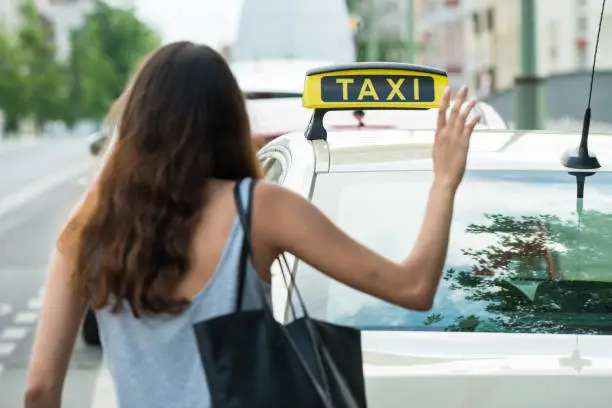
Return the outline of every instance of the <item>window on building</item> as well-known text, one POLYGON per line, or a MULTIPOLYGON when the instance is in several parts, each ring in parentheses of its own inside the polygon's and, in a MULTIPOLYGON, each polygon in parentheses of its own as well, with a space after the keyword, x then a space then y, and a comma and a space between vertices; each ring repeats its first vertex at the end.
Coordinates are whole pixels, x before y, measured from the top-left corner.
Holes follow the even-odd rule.
POLYGON ((399 8, 399 3, 397 2, 386 3, 384 10, 388 13, 391 13, 398 12, 399 8))
POLYGON ((588 17, 584 15, 577 17, 577 27, 579 34, 584 34, 587 32, 588 26, 588 17))
POLYGON ((474 29, 475 34, 479 34, 481 30, 480 27, 480 17, 478 13, 474 13, 472 16, 472 18, 474 29))
POLYGON ((486 15, 487 19, 487 28, 489 31, 493 31, 494 29, 495 22, 494 15, 494 10, 491 8, 490 7, 487 11, 486 15))
POLYGON ((576 62, 578 67, 580 68, 584 68, 588 67, 588 60, 587 49, 586 44, 579 43, 576 48, 577 51, 576 56, 577 60, 576 62))
POLYGON ((490 92, 494 92, 497 90, 496 81, 496 69, 497 68, 493 67, 491 68, 490 68, 488 73, 489 75, 489 80, 490 92))
POLYGON ((555 19, 549 22, 549 53, 553 68, 556 63, 558 56, 558 23, 555 19))

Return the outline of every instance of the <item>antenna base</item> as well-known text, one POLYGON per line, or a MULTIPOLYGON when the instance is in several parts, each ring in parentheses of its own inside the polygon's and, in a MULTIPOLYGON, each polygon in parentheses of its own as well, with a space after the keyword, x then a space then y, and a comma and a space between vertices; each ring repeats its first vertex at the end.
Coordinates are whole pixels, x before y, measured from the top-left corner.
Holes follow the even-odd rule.
POLYGON ((590 152, 588 148, 582 147, 578 147, 576 148, 572 148, 565 151, 562 157, 561 162, 564 166, 571 169, 584 170, 592 170, 602 168, 594 152, 590 152))

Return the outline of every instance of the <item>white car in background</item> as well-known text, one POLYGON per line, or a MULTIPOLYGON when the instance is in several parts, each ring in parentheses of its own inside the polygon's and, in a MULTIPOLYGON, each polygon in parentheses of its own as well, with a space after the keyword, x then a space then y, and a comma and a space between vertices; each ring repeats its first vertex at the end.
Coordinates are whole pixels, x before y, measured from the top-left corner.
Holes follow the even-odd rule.
POLYGON ((265 60, 261 61, 242 61, 231 64, 231 68, 246 98, 252 133, 257 145, 261 146, 279 136, 298 129, 303 129, 309 118, 309 112, 302 107, 302 93, 304 77, 309 69, 329 64, 325 61, 295 60, 265 60))

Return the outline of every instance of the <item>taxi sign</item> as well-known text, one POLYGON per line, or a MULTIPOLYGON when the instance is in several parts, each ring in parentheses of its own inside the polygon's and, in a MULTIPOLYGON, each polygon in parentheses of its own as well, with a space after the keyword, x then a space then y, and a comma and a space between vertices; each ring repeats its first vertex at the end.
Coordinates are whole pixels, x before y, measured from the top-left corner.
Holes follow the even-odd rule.
POLYGON ((439 107, 445 89, 448 85, 448 77, 445 71, 429 67, 417 65, 400 63, 376 63, 368 62, 318 68, 308 71, 304 84, 303 101, 304 108, 331 110, 356 109, 427 109, 439 107))

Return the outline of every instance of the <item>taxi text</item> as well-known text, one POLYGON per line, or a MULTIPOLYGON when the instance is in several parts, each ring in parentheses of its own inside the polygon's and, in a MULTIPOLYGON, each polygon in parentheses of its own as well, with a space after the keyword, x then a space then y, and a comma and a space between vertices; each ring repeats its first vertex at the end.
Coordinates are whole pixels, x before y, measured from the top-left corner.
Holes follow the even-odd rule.
POLYGON ((321 79, 321 97, 323 102, 342 102, 365 103, 378 102, 382 104, 392 102, 434 102, 435 96, 434 78, 428 76, 398 75, 393 76, 385 75, 361 75, 345 76, 327 76, 321 79))

